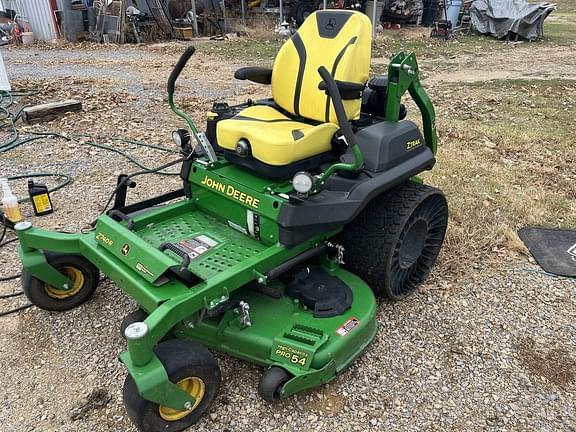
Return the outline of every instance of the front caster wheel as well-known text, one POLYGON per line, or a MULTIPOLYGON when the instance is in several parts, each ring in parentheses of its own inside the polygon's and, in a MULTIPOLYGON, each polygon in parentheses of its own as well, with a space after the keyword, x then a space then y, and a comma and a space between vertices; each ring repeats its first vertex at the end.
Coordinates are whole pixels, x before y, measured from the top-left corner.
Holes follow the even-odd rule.
POLYGON ((61 273, 68 277, 72 282, 72 288, 65 290, 56 288, 40 280, 24 270, 21 278, 23 290, 28 299, 36 306, 42 309, 53 311, 62 311, 71 309, 76 307, 87 301, 93 294, 99 282, 99 272, 97 268, 85 258, 79 255, 48 253, 46 257, 48 263, 61 273))
POLYGON ((280 392, 284 384, 290 379, 290 374, 282 368, 274 366, 264 372, 259 383, 258 390, 259 395, 266 401, 272 403, 280 400, 280 392))
POLYGON ((217 361, 205 347, 192 341, 177 339, 172 339, 161 343, 155 347, 154 351, 164 367, 170 380, 196 400, 195 404, 187 410, 176 410, 147 400, 141 397, 134 381, 129 374, 125 381, 123 391, 123 401, 129 416, 140 432, 179 432, 189 427, 198 421, 209 409, 219 391, 221 380, 221 373, 217 361))

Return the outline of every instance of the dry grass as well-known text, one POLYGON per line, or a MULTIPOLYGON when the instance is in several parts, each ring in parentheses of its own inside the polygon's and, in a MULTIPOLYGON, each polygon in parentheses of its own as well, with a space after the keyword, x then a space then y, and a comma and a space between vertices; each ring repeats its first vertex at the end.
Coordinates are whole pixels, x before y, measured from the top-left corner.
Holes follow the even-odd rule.
POLYGON ((444 85, 432 92, 437 109, 441 145, 436 168, 425 176, 426 181, 439 186, 448 196, 451 209, 451 221, 443 262, 445 269, 461 272, 469 266, 485 264, 496 265, 504 259, 526 253, 515 233, 518 228, 525 225, 538 225, 576 227, 576 171, 574 164, 573 133, 576 129, 575 107, 576 93, 576 81, 549 81, 508 81, 461 85, 444 85))
POLYGON ((278 36, 275 30, 276 21, 272 15, 268 14, 255 14, 246 19, 246 25, 242 25, 240 20, 237 21, 239 24, 235 30, 240 32, 241 34, 245 34, 253 40, 260 41, 274 40, 278 38, 278 36))

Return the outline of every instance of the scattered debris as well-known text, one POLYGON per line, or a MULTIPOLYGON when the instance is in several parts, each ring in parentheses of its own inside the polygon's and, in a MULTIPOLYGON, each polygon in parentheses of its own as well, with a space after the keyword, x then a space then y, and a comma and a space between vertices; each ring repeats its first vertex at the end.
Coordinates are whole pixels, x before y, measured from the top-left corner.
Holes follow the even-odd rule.
POLYGON ((22 117, 24 122, 30 123, 46 121, 50 121, 66 113, 81 111, 82 107, 82 102, 71 99, 59 102, 54 102, 31 106, 23 108, 22 117))

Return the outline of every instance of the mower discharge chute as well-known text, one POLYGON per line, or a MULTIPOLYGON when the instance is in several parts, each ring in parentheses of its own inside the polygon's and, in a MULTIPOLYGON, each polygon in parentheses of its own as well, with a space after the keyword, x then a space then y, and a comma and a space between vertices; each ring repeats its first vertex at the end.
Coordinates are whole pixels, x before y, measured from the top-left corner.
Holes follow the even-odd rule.
POLYGON ((174 106, 174 84, 195 48, 188 48, 171 74, 168 85, 169 105, 190 127, 173 133, 185 156, 181 170, 183 188, 139 203, 125 205, 127 188, 135 185, 127 176, 120 176, 114 208, 100 216, 92 232, 69 234, 41 230, 26 222, 18 225, 25 292, 33 303, 47 310, 66 310, 90 298, 101 271, 137 301, 140 308, 126 317, 122 326, 128 349, 119 356, 129 372, 124 388, 124 401, 129 416, 141 431, 180 431, 194 423, 210 408, 222 381, 218 364, 207 348, 224 352, 266 368, 257 391, 268 402, 283 399, 297 392, 331 381, 369 346, 377 331, 375 295, 397 300, 413 292, 431 271, 443 241, 448 219, 446 200, 439 190, 423 185, 416 175, 435 165, 436 139, 433 106, 418 81, 418 67, 414 55, 396 54, 390 61, 387 75, 368 79, 371 45, 369 19, 359 12, 326 10, 315 12, 279 51, 273 69, 243 67, 234 76, 271 86, 273 98, 234 106, 216 102, 208 117, 206 133, 199 132, 189 117, 174 106), (407 112, 400 99, 408 91, 422 112, 424 137, 414 123, 403 119, 407 112))

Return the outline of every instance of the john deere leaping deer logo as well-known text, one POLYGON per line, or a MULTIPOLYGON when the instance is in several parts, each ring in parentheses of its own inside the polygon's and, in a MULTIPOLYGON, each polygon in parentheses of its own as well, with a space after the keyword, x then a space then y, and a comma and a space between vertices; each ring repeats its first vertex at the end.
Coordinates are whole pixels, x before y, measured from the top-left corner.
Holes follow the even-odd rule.
POLYGON ((121 249, 121 251, 122 255, 127 256, 130 250, 130 246, 128 244, 124 244, 121 249))

